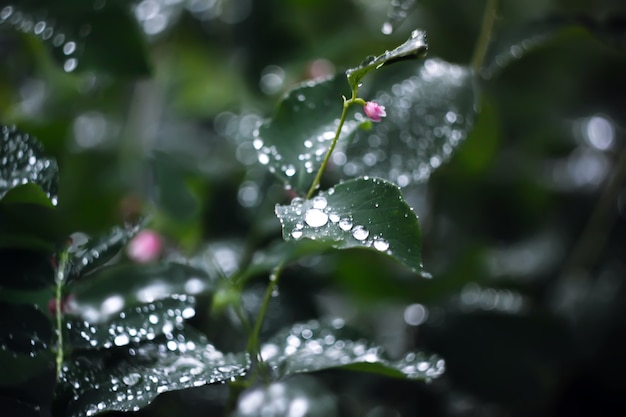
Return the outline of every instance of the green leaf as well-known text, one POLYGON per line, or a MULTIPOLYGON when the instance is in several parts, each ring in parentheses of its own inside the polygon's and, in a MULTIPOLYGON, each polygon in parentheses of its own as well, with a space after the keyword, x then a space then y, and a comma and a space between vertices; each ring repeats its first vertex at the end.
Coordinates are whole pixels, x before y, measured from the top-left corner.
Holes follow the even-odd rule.
POLYGON ((0 375, 0 386, 17 384, 45 371, 54 366, 54 357, 50 347, 52 340, 52 323, 43 313, 33 306, 21 305, 13 305, 2 302, 0 306, 0 366, 4 370, 0 375))
POLYGON ((219 351, 200 334, 188 328, 183 332, 178 332, 165 337, 160 337, 152 341, 111 350, 89 351, 65 363, 60 383, 62 392, 69 401, 64 416, 75 417, 91 416, 109 411, 136 411, 149 404, 161 393, 228 381, 247 373, 251 362, 246 354, 225 354, 219 351))
POLYGON ((283 206, 277 205, 275 211, 282 224, 283 237, 287 242, 306 238, 325 242, 331 247, 342 249, 357 247, 366 248, 389 255, 417 271, 422 270, 421 253, 421 233, 416 216, 406 202, 397 186, 382 179, 365 177, 341 183, 310 200, 294 199, 290 205, 283 206))
MULTIPOLYGON (((43 148, 37 139, 10 126, 0 125, 0 199, 4 196, 8 191, 20 185, 30 183, 39 185, 47 197, 56 205, 57 193, 58 168, 55 160, 44 156, 43 148)), ((27 191, 18 191, 17 201, 24 202, 31 202, 18 199, 18 195, 23 199, 26 194, 35 199, 33 189, 28 187, 27 191)), ((37 197, 38 202, 42 199, 37 197)))
POLYGON ((32 183, 26 183, 10 189, 0 200, 3 203, 24 203, 35 204, 47 207, 54 207, 54 206, 46 194, 39 185, 32 183))
POLYGON ((334 396, 322 385, 313 378, 302 375, 297 375, 286 380, 252 388, 245 391, 240 395, 237 408, 231 417, 275 417, 296 416, 319 417, 332 417, 337 415, 337 405, 334 396))
MULTIPOLYGON (((106 321, 93 324, 88 321, 67 316, 65 325, 67 336, 71 347, 77 349, 93 349, 110 348, 114 346, 123 346, 133 343, 137 343, 147 340, 152 340, 159 335, 164 334, 171 336, 175 330, 181 330, 185 319, 192 318, 195 314, 194 306, 195 298, 184 295, 178 295, 174 294, 168 298, 139 306, 125 308, 120 312, 111 316, 106 321)), ((122 301, 121 297, 104 300, 111 306, 122 301)), ((83 317, 88 316, 87 311, 83 311, 83 317)))
POLYGON ((111 0, 97 4, 80 0, 59 0, 52 2, 45 0, 21 0, 18 5, 7 6, 4 11, 6 18, 0 21, 0 26, 12 27, 22 32, 30 32, 44 40, 49 44, 56 59, 66 72, 78 70, 91 70, 108 72, 116 76, 137 77, 149 75, 150 70, 143 38, 136 21, 131 14, 131 8, 126 1, 111 0), (33 22, 42 22, 42 25, 33 25, 33 22))
POLYGON ((384 178, 402 187, 426 181, 432 172, 445 163, 467 136, 474 124, 478 92, 472 71, 467 67, 451 64, 439 59, 429 59, 419 66, 398 66, 376 79, 372 86, 374 100, 385 107, 387 115, 380 123, 374 123, 371 130, 359 132, 348 148, 340 168, 345 176, 352 177, 367 175, 384 178))
POLYGON ((67 288, 71 293, 71 306, 72 312, 92 324, 103 323, 120 313, 123 309, 168 298, 175 294, 191 294, 206 293, 213 290, 214 284, 210 277, 203 271, 186 265, 168 263, 151 265, 124 265, 104 269, 93 274, 83 280, 75 281, 67 288))
POLYGON ((101 236, 93 238, 89 238, 85 243, 71 247, 69 252, 70 254, 71 270, 69 278, 74 278, 92 271, 112 259, 139 230, 139 226, 133 225, 127 225, 123 226, 115 226, 107 233, 101 236))
POLYGON ((26 203, 6 203, 0 200, 0 248, 17 248, 37 250, 53 253, 58 245, 63 244, 69 234, 68 227, 57 208, 38 204, 26 203))
POLYGON ((340 318, 328 322, 310 321, 306 323, 299 323, 282 331, 262 346, 261 354, 265 362, 272 367, 282 376, 311 372, 334 368, 380 374, 391 377, 429 381, 442 375, 445 370, 445 362, 437 356, 411 352, 398 361, 392 361, 387 358, 382 347, 376 345, 362 338, 353 330, 347 327, 340 318))
MULTIPOLYGON (((303 84, 289 92, 282 100, 273 118, 264 122, 254 134, 253 146, 257 151, 259 163, 267 165, 270 172, 274 173, 299 194, 304 195, 312 182, 334 137, 338 126, 343 104, 341 96, 348 93, 344 77, 340 74, 331 79, 303 84)), ((340 141, 337 146, 339 151, 347 142, 361 124, 367 123, 362 116, 351 110, 342 129, 340 141)))
POLYGON ((387 51, 383 54, 377 57, 369 57, 359 66, 346 71, 346 75, 349 83, 353 91, 357 90, 363 77, 368 73, 373 70, 392 63, 409 59, 415 59, 424 57, 428 49, 425 32, 418 30, 414 30, 408 40, 401 45, 390 51, 387 51))

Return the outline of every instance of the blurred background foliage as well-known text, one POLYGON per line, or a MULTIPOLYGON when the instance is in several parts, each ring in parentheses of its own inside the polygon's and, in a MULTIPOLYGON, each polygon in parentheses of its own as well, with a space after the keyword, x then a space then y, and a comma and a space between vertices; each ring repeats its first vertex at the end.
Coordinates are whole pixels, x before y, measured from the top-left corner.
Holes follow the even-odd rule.
MULTIPOLYGON (((483 69, 477 80, 482 92, 476 125, 452 158, 424 184, 405 188, 404 194, 421 219, 424 265, 434 279, 419 278, 389 260, 354 250, 308 258, 287 271, 269 313, 266 335, 289 323, 322 315, 339 315, 365 328, 395 356, 416 348, 438 353, 447 360, 446 376, 428 385, 332 371, 316 374, 317 382, 336 395, 341 416, 569 416, 626 414, 626 375, 625 232, 626 203, 624 141, 626 82, 626 8, 620 0, 503 0, 483 69)), ((429 56, 464 65, 470 62, 481 27, 484 2, 457 0, 390 1, 386 0, 85 0, 4 2, 0 9, 0 121, 37 137, 60 165, 59 205, 72 230, 98 233, 142 211, 151 212, 154 226, 167 236, 171 249, 190 254, 207 243, 227 242, 231 258, 278 236, 281 228, 273 213, 274 204, 288 202, 289 195, 278 181, 256 165, 256 155, 246 142, 261 119, 270 115, 282 94, 298 82, 344 70, 403 41, 415 27, 428 32, 429 56), (392 34, 384 23, 394 17, 392 34)), ((137 416, 210 415, 224 395, 222 386, 209 386, 163 395, 137 416)), ((226 317, 205 301, 194 322, 222 349, 240 348, 226 317)), ((261 274, 242 295, 244 307, 256 310, 267 278, 261 274)))

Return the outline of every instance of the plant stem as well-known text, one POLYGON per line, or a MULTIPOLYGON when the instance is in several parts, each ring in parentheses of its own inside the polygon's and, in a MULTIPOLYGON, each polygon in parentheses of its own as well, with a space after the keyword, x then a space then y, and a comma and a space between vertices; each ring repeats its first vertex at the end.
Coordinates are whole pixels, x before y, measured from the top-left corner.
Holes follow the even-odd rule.
POLYGON ((473 70, 477 73, 481 70, 489 43, 495 20, 498 8, 498 0, 487 0, 487 3, 485 7, 481 31, 475 48, 471 63, 473 70))
POLYGON ((61 254, 60 260, 56 274, 56 283, 55 310, 56 322, 57 344, 56 367, 56 375, 58 381, 60 377, 62 365, 64 357, 63 330, 62 309, 62 291, 65 280, 65 276, 68 258, 67 250, 64 250, 61 254))
POLYGON ((323 174, 338 141, 343 126, 347 117, 348 110, 351 105, 356 103, 361 104, 366 104, 362 99, 357 98, 357 91, 355 88, 352 92, 352 97, 348 100, 343 96, 343 105, 342 112, 338 126, 335 133, 335 136, 325 156, 313 182, 306 195, 306 199, 310 199, 319 185, 323 174))
POLYGON ((269 304, 274 292, 277 288, 280 275, 285 263, 281 263, 277 266, 276 266, 270 275, 269 279, 269 283, 267 288, 260 308, 258 314, 253 331, 248 342, 248 352, 253 359, 253 361, 263 367, 263 363, 260 351, 259 337, 263 322, 268 309, 269 304))

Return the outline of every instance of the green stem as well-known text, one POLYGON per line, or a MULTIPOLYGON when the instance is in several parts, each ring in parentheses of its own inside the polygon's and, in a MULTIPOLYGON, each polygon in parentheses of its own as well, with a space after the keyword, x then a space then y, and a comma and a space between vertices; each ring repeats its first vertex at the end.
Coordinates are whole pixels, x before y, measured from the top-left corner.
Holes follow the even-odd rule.
POLYGON ((364 99, 357 98, 357 89, 353 89, 350 101, 343 97, 343 108, 339 123, 335 133, 335 136, 325 156, 313 182, 306 195, 306 199, 310 199, 319 185, 323 174, 339 139, 342 128, 345 122, 350 105, 355 104, 359 104, 364 105, 365 103, 364 99))
POLYGON ((284 264, 282 263, 276 266, 270 275, 269 284, 267 288, 251 335, 249 339, 247 349, 254 362, 258 364, 260 368, 264 368, 264 367, 260 351, 259 337, 263 322, 268 309, 269 304, 274 292, 277 290, 278 283, 284 264))
POLYGON ((55 310, 56 322, 57 344, 56 367, 56 371, 57 381, 60 378, 64 355, 63 331, 62 308, 62 292, 64 283, 68 258, 68 253, 66 250, 61 253, 60 261, 56 273, 56 295, 55 299, 56 301, 55 310))
POLYGON ((472 67, 475 72, 479 72, 482 67, 491 36, 498 9, 498 0, 487 0, 487 3, 484 12, 481 32, 476 45, 472 59, 471 64, 472 67))

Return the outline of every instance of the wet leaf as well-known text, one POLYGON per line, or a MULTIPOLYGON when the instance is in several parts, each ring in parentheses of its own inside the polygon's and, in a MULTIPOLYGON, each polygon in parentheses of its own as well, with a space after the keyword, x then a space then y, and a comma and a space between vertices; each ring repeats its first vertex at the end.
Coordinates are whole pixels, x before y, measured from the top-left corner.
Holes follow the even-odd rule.
POLYGON ((425 182, 433 171, 443 164, 466 137, 473 125, 476 111, 477 90, 473 75, 469 68, 448 63, 439 59, 428 59, 419 67, 406 66, 379 80, 372 85, 375 101, 386 107, 387 116, 382 122, 374 124, 371 130, 359 132, 346 151, 347 157, 341 159, 343 174, 348 177, 368 175, 384 178, 402 187, 412 184, 425 182))
POLYGON ((24 305, 13 305, 5 303, 0 303, 0 366, 4 370, 0 375, 0 385, 11 385, 25 381, 33 376, 41 373, 54 366, 54 356, 50 348, 52 341, 52 324, 48 318, 35 307, 24 305))
POLYGON ((107 233, 101 236, 90 238, 82 244, 74 246, 70 248, 70 258, 71 266, 70 279, 90 272, 112 259, 140 229, 140 225, 126 225, 124 226, 115 226, 107 233))
MULTIPOLYGON (((37 139, 10 126, 0 125, 0 199, 4 196, 8 191, 20 185, 30 183, 39 185, 47 197, 56 205, 57 195, 58 168, 55 160, 45 157, 43 148, 37 139)), ((31 197, 34 192, 30 187, 27 192, 23 190, 18 192, 23 196, 28 193, 31 197)), ((33 202, 21 200, 17 200, 21 202, 33 202)))
POLYGON ((334 368, 338 368, 362 372, 375 373, 391 377, 421 380, 431 380, 442 375, 445 370, 445 362, 437 356, 411 352, 400 360, 392 361, 387 358, 382 347, 376 345, 362 338, 353 330, 347 327, 341 319, 336 319, 329 322, 310 321, 306 323, 299 323, 282 331, 262 346, 261 353, 264 360, 282 376, 334 368))
MULTIPOLYGON (((257 151, 259 163, 267 165, 270 172, 274 173, 299 194, 304 195, 312 182, 331 143, 338 127, 343 105, 341 94, 348 95, 344 75, 340 74, 333 78, 315 82, 308 82, 290 91, 282 101, 272 119, 265 121, 254 134, 253 146, 257 151)), ((338 149, 343 148, 361 124, 365 123, 363 116, 351 110, 342 129, 338 149)))
POLYGON ((283 238, 287 241, 295 241, 304 238, 325 242, 331 247, 342 249, 358 247, 365 248, 389 255, 417 271, 422 270, 421 253, 421 233, 416 216, 407 204, 397 186, 382 179, 365 177, 341 183, 325 192, 321 192, 311 200, 295 199, 288 205, 283 206, 277 205, 275 211, 282 224, 283 238))
MULTIPOLYGON (((147 340, 153 340, 161 334, 172 335, 173 331, 182 331, 184 320, 195 316, 195 298, 184 295, 174 295, 168 298, 142 305, 124 309, 104 322, 93 324, 88 321, 70 316, 66 316, 65 328, 70 346, 75 349, 91 349, 110 348, 116 346, 123 346, 133 343, 137 343, 147 340)), ((110 305, 122 300, 113 298, 105 301, 110 305)), ((83 310, 83 316, 88 316, 87 312, 83 310)), ((99 316, 99 312, 93 314, 99 316)))
POLYGON ((387 51, 383 54, 377 57, 369 57, 359 66, 346 71, 348 82, 354 91, 358 88, 364 76, 372 70, 382 68, 380 67, 396 62, 411 59, 415 59, 424 57, 428 49, 425 32, 418 30, 414 30, 408 40, 401 45, 390 51, 387 51))
POLYGON ((33 183, 29 183, 25 184, 19 185, 9 190, 1 199, 2 203, 22 203, 35 204, 47 207, 54 207, 52 203, 41 187, 33 183))
POLYGON ((68 288, 72 295, 70 307, 73 313, 92 324, 103 323, 120 313, 127 308, 168 298, 175 294, 190 294, 207 293, 213 290, 214 286, 213 282, 204 271, 185 265, 172 263, 151 265, 124 265, 104 269, 93 274, 87 279, 73 282, 68 288))
POLYGON ((282 417, 286 416, 329 417, 337 415, 337 408, 336 401, 332 394, 313 378, 301 375, 297 375, 284 381, 275 382, 266 386, 260 386, 244 391, 239 398, 237 408, 231 417, 282 417))
POLYGON ((135 77, 148 75, 150 71, 142 35, 127 2, 114 0, 99 3, 87 2, 79 0, 62 0, 51 2, 44 0, 21 0, 3 8, 0 20, 0 27, 13 28, 22 32, 31 33, 40 38, 51 48, 54 56, 66 72, 88 69, 107 72, 119 76, 135 77))
POLYGON ((161 393, 227 381, 244 375, 251 364, 246 354, 224 354, 208 343, 205 337, 188 328, 184 331, 160 337, 154 341, 106 351, 93 351, 88 354, 79 356, 65 363, 61 380, 61 389, 69 401, 65 415, 72 417, 91 416, 109 411, 137 411, 151 402, 161 393))
POLYGON ((56 207, 49 207, 38 204, 26 203, 5 203, 0 200, 0 248, 19 248, 43 251, 52 254, 58 246, 63 244, 69 233, 69 228, 56 207))

